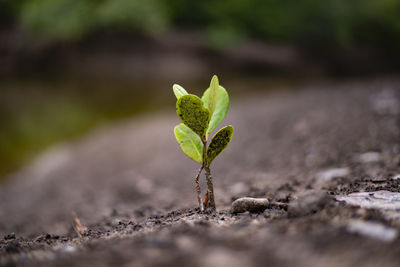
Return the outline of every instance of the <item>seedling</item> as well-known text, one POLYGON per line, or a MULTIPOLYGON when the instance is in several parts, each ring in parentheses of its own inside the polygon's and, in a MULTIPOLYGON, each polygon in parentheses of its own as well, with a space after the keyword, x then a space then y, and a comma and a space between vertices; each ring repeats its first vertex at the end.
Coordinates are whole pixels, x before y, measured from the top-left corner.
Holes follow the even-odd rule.
POLYGON ((223 87, 219 85, 218 77, 214 75, 211 80, 210 87, 206 90, 201 98, 187 92, 184 88, 176 84, 173 85, 173 91, 177 99, 176 106, 178 118, 183 122, 174 128, 174 134, 184 153, 193 160, 201 164, 201 166, 195 178, 195 188, 199 207, 202 212, 206 207, 216 211, 213 185, 210 166, 213 161, 228 145, 232 137, 233 131, 233 126, 226 126, 219 130, 212 138, 208 146, 207 145, 210 134, 225 117, 229 108, 229 97, 227 92, 223 87), (205 196, 204 202, 202 202, 201 193, 199 182, 200 175, 204 168, 207 184, 207 192, 205 196))

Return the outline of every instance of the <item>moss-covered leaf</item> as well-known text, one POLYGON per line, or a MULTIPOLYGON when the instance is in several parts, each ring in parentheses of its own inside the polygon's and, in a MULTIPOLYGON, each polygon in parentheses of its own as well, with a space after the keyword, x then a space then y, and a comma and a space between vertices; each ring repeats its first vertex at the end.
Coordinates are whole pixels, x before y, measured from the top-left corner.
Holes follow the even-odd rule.
POLYGON ((173 87, 173 91, 177 99, 178 99, 183 96, 188 94, 186 90, 181 86, 177 84, 174 84, 173 87))
POLYGON ((203 146, 199 136, 194 133, 190 128, 185 125, 181 123, 174 128, 174 132, 177 142, 180 144, 181 148, 186 155, 193 160, 201 164, 202 164, 203 160, 203 146))
POLYGON ((228 111, 229 107, 229 97, 227 91, 223 87, 218 84, 218 80, 215 75, 211 82, 210 86, 204 93, 202 97, 205 107, 212 108, 213 112, 211 113, 211 117, 208 130, 207 131, 207 136, 212 132, 225 117, 228 111))
POLYGON ((207 131, 210 119, 210 113, 208 109, 204 105, 202 100, 198 97, 194 95, 189 94, 178 98, 176 105, 178 115, 181 121, 187 126, 191 129, 202 138, 205 137, 206 131, 207 131))
POLYGON ((208 147, 207 152, 207 163, 210 164, 228 145, 232 137, 233 133, 233 126, 230 125, 223 128, 216 133, 213 137, 208 147))

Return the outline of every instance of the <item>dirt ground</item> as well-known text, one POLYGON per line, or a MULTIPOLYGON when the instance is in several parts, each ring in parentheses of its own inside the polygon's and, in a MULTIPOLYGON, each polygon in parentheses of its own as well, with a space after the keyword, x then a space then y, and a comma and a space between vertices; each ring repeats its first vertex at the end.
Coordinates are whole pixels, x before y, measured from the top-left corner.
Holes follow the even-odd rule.
POLYGON ((400 266, 400 238, 397 234, 389 240, 352 230, 355 222, 376 223, 397 233, 400 229, 400 215, 390 217, 380 210, 355 207, 335 200, 335 196, 356 192, 384 190, 400 193, 400 79, 384 78, 364 81, 312 84, 298 89, 256 94, 240 99, 234 99, 226 119, 221 126, 231 124, 235 126, 235 132, 229 148, 214 162, 212 167, 218 212, 201 213, 197 210, 193 179, 199 167, 182 153, 173 136, 173 128, 178 122, 174 110, 174 99, 171 95, 171 109, 106 126, 71 143, 60 144, 45 153, 0 186, 0 265, 7 266, 296 266, 400 266), (256 214, 247 213, 231 214, 229 210, 233 200, 244 196, 269 198, 271 204, 264 212, 256 214), (86 228, 80 238, 71 227, 75 213, 86 228))

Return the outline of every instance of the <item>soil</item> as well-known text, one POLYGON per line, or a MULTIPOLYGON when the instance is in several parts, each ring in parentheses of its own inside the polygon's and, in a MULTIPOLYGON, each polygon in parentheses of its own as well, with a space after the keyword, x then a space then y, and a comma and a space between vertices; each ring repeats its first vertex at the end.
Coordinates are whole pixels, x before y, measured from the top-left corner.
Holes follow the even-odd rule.
MULTIPOLYGON (((218 212, 200 212, 196 207, 196 199, 193 180, 199 166, 183 155, 171 131, 178 122, 173 109, 175 99, 171 98, 171 109, 106 126, 74 142, 62 144, 49 150, 0 186, 0 234, 5 237, 0 240, 0 265, 9 266, 258 266, 400 266, 400 236, 386 242, 348 231, 347 225, 354 220, 376 222, 400 231, 400 217, 387 217, 379 210, 369 210, 349 206, 334 200, 333 196, 355 192, 383 190, 399 192, 400 154, 400 80, 384 78, 350 82, 316 84, 270 93, 260 93, 241 99, 234 99, 224 125, 232 124, 236 128, 231 145, 214 162, 212 167, 218 212), (232 214, 229 211, 232 201, 243 196, 268 198, 271 203, 264 212, 232 214), (86 228, 80 237, 71 227, 75 213, 86 228), (349 170, 329 179, 321 179, 321 173, 338 168, 349 170)), ((202 189, 206 188, 203 180, 202 189)))

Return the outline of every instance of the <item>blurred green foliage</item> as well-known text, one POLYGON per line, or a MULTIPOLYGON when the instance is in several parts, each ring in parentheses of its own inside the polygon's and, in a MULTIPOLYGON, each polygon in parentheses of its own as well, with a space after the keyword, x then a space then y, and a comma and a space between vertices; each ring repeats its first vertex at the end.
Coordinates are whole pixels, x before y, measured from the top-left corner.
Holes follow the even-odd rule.
POLYGON ((25 0, 22 4, 19 13, 19 18, 22 24, 31 30, 51 38, 74 39, 79 38, 99 29, 116 28, 141 30, 150 33, 156 33, 161 30, 168 24, 165 9, 161 1, 155 0, 148 0, 144 1, 136 0, 112 0, 107 1, 89 0, 25 0))
POLYGON ((362 46, 384 48, 396 48, 400 42, 400 0, 327 0, 323 1, 313 0, 236 0, 226 1, 208 0, 198 1, 174 0, 17 0, 1 2, 3 16, 13 20, 23 25, 28 29, 49 38, 62 39, 70 39, 79 38, 96 31, 125 29, 157 34, 168 28, 186 28, 199 30, 205 32, 213 44, 224 46, 245 38, 255 38, 277 42, 295 43, 302 45, 324 45, 338 47, 362 46))

